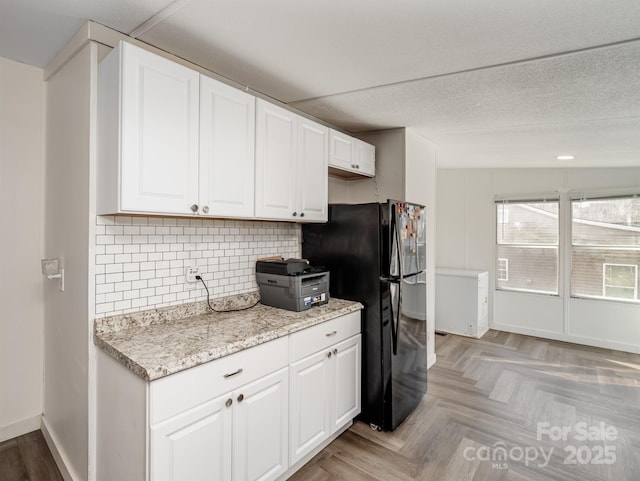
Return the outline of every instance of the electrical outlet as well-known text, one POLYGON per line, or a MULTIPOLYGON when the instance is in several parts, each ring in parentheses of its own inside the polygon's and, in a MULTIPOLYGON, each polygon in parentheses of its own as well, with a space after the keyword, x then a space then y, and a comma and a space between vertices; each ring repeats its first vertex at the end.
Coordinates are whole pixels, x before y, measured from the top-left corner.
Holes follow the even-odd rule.
POLYGON ((196 276, 200 276, 200 272, 198 267, 194 266, 193 266, 186 268, 185 279, 187 283, 193 283, 198 282, 198 279, 196 279, 196 276))

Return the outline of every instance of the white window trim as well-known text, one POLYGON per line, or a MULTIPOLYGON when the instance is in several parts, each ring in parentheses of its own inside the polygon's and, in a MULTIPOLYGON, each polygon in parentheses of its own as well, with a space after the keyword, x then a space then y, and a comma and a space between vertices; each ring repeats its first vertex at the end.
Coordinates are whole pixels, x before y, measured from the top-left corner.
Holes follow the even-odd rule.
POLYGON ((498 274, 498 281, 508 281, 509 279, 509 262, 508 258, 498 258, 498 268, 497 266, 498 274), (504 261, 504 269, 500 269, 500 263, 504 261), (504 278, 500 276, 501 271, 504 271, 504 278))
POLYGON ((608 285, 605 283, 606 277, 606 270, 607 266, 624 267, 633 267, 635 274, 634 285, 633 289, 634 291, 633 300, 637 300, 638 286, 638 266, 636 265, 629 264, 607 263, 603 263, 603 270, 602 283, 603 287, 602 292, 603 296, 607 299, 619 299, 606 296, 606 287, 614 287, 618 288, 631 289, 631 287, 623 286, 608 285))

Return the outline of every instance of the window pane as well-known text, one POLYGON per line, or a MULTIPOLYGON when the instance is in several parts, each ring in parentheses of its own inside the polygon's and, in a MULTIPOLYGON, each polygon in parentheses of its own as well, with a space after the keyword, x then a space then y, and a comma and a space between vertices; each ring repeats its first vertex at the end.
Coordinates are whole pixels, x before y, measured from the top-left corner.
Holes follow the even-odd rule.
POLYGON ((558 211, 559 202, 522 202, 520 203, 496 204, 497 224, 497 244, 496 287, 500 289, 536 292, 554 294, 558 294, 558 242, 559 234, 558 211))
POLYGON ((611 299, 626 299, 637 300, 637 267, 640 263, 640 199, 631 197, 625 198, 589 200, 572 200, 572 272, 571 295, 577 296, 597 297, 611 299))
POLYGON ((558 245, 558 202, 541 202, 539 203, 520 203, 496 204, 497 210, 497 239, 499 244, 509 244, 558 245))
POLYGON ((519 246, 497 245, 497 257, 508 260, 508 280, 501 280, 498 271, 496 285, 499 289, 518 290, 557 294, 558 290, 558 247, 537 247, 519 246))
POLYGON ((640 246, 640 198, 624 198, 622 199, 612 199, 577 201, 572 201, 572 237, 574 245, 622 246, 626 245, 633 246, 640 246))

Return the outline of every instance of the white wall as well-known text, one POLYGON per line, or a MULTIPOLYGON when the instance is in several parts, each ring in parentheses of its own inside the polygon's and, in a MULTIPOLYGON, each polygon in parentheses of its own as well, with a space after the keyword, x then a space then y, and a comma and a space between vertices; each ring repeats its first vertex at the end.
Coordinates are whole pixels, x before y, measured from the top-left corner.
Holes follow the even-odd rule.
POLYGON ((406 201, 426 205, 427 227, 426 292, 427 342, 427 363, 430 368, 436 361, 434 338, 435 332, 435 282, 436 248, 437 186, 436 153, 436 146, 426 139, 414 133, 411 129, 406 129, 405 191, 406 201))
POLYGON ((41 70, 0 57, 0 206, 0 221, 3 233, 0 237, 0 250, 3 254, 0 285, 0 441, 38 429, 42 410, 43 278, 40 272, 40 262, 43 252, 43 200, 44 84, 41 70))
POLYGON ((550 296, 502 291, 495 291, 495 224, 494 195, 521 195, 557 192, 566 200, 568 191, 587 191, 630 188, 640 191, 640 168, 608 168, 596 169, 576 168, 572 169, 438 169, 437 198, 437 266, 444 267, 485 270, 489 271, 490 287, 490 328, 640 353, 640 306, 606 301, 571 299, 569 295, 570 241, 567 229, 561 230, 560 263, 559 296, 550 296))
POLYGON ((91 217, 91 166, 95 159, 95 119, 90 115, 95 104, 95 77, 97 62, 97 45, 87 45, 47 81, 46 92, 46 191, 45 256, 59 258, 65 270, 65 292, 59 292, 54 282, 45 284, 44 403, 43 431, 53 442, 54 455, 64 463, 63 476, 83 481, 88 478, 89 426, 89 380, 90 318, 93 307, 90 301, 93 291, 92 264, 90 260, 95 219, 91 217))

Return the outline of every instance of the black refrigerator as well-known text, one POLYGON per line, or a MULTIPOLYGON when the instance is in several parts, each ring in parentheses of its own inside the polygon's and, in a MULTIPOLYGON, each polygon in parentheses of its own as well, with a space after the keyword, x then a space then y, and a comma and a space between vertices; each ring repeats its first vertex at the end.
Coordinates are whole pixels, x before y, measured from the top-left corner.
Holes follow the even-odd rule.
POLYGON ((420 402, 427 388, 426 349, 426 315, 417 320, 403 313, 403 289, 424 277, 426 265, 425 222, 425 207, 398 201, 390 200, 384 203, 353 204, 330 204, 327 224, 303 224, 302 229, 302 254, 313 266, 325 266, 330 272, 330 295, 334 297, 361 302, 365 306, 362 315, 362 412, 359 418, 373 427, 391 431, 401 424, 420 402))

